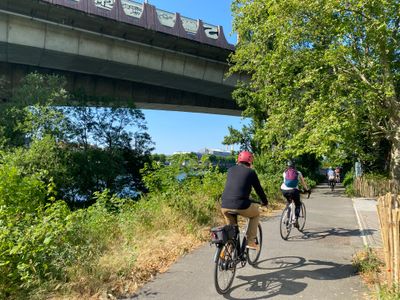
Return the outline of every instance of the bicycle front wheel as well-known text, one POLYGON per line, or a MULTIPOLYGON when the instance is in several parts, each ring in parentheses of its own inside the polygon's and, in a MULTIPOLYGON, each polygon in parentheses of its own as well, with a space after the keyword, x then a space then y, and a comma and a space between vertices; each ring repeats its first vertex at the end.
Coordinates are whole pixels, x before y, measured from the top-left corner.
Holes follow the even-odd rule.
POLYGON ((298 222, 299 226, 298 229, 301 233, 303 231, 306 221, 306 208, 304 204, 304 203, 301 204, 300 213, 298 218, 298 222))
POLYGON ((233 282, 234 277, 236 272, 236 257, 237 259, 235 243, 230 239, 226 244, 218 249, 216 255, 215 265, 214 280, 216 289, 219 294, 225 294, 230 288, 233 282))
POLYGON ((255 239, 255 243, 259 246, 258 249, 258 250, 247 249, 247 251, 248 263, 253 266, 256 264, 259 258, 261 253, 263 237, 262 234, 262 229, 261 224, 258 224, 257 231, 257 235, 255 239))
POLYGON ((290 234, 292 226, 292 224, 290 220, 290 216, 288 216, 289 212, 289 208, 287 206, 283 211, 281 216, 280 223, 280 234, 282 238, 282 239, 287 240, 290 234))

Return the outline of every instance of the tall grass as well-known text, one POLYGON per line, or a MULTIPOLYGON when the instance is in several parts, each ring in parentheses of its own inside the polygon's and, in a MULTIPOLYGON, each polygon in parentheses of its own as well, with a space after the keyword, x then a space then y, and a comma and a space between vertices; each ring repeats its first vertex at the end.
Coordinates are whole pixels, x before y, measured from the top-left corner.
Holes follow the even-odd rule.
MULTIPOLYGON (((200 163, 189 157, 177 159, 169 167, 157 164, 148 165, 143 171, 143 178, 149 192, 137 201, 119 198, 106 191, 95 193, 96 203, 86 209, 72 210, 62 201, 55 201, 54 185, 43 170, 27 170, 15 164, 5 156, 0 165, 0 272, 5 275, 0 277, 0 298, 15 299, 29 298, 34 299, 78 299, 108 295, 121 296, 131 294, 156 273, 164 271, 181 255, 192 250, 208 238, 208 228, 222 222, 220 211, 220 200, 226 176, 205 162, 200 163), (179 175, 183 173, 187 174, 183 178, 179 175)), ((280 197, 280 176, 259 176, 273 207, 274 199, 280 197)))
POLYGON ((63 201, 54 201, 52 182, 46 183, 45 174, 37 173, 29 174, 4 161, 0 166, 0 272, 0 295, 0 299, 17 299, 28 298, 33 299, 54 298, 80 299, 110 294, 117 296, 130 294, 157 272, 164 271, 176 258, 198 246, 206 237, 207 229, 219 221, 219 200, 222 192, 225 175, 212 168, 206 168, 200 172, 201 176, 188 176, 183 180, 178 180, 175 173, 167 169, 152 170, 151 176, 158 176, 157 182, 169 181, 169 185, 163 184, 164 190, 155 189, 135 202, 129 199, 120 199, 106 191, 96 194, 96 203, 88 208, 71 211, 63 201))

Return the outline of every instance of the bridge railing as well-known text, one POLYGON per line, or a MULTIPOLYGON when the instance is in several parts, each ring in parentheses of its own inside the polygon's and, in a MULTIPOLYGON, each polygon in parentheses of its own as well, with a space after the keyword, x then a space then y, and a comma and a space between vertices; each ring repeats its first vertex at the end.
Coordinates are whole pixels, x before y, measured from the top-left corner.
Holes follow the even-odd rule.
POLYGON ((224 34, 223 27, 204 23, 200 20, 183 17, 178 13, 172 13, 158 9, 154 6, 147 3, 141 3, 131 0, 41 0, 41 1, 70 8, 84 12, 88 14, 95 15, 138 26, 148 29, 165 33, 226 49, 234 50, 234 46, 228 43, 224 34))

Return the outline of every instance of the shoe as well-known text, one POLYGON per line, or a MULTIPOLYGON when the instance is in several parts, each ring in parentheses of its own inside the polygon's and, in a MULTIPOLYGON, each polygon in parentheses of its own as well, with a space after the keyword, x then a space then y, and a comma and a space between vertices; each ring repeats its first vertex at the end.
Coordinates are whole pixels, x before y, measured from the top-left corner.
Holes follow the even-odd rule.
POLYGON ((246 249, 247 248, 251 250, 257 250, 257 252, 260 248, 259 245, 254 242, 255 243, 250 243, 246 245, 246 249))

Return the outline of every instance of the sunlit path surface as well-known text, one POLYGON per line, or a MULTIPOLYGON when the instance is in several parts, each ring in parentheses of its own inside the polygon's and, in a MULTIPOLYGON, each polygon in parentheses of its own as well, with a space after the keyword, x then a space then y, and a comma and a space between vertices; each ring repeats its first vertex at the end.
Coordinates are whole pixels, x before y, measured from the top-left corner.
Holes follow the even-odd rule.
MULTIPOLYGON (((303 233, 293 230, 287 242, 282 240, 279 233, 279 215, 263 221, 264 237, 263 253, 256 268, 249 266, 238 269, 231 291, 225 295, 225 299, 300 299, 368 299, 366 290, 351 264, 352 255, 359 249, 363 247, 360 232, 352 205, 351 199, 343 196, 343 189, 339 188, 333 192, 321 185, 305 202, 307 209, 307 222, 303 233)), ((156 277, 154 281, 145 286, 133 299, 219 299, 224 298, 215 292, 213 280, 213 264, 212 259, 214 248, 206 245, 180 260, 167 272, 156 277)))

